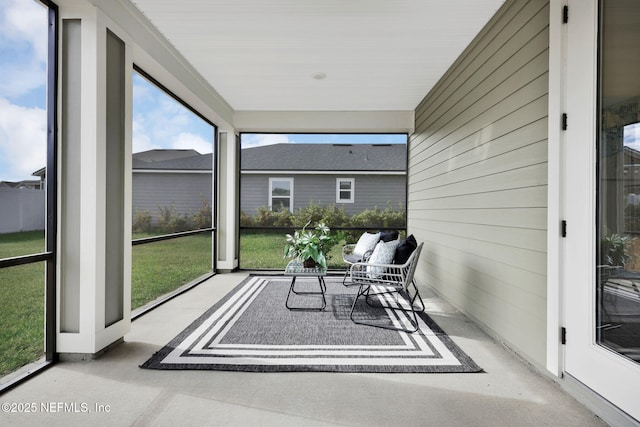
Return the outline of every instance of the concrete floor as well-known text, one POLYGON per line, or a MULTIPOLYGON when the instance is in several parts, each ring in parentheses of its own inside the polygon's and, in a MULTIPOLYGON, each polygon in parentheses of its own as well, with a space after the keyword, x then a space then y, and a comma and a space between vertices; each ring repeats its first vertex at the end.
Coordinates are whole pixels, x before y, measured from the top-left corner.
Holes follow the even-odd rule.
POLYGON ((242 280, 247 274, 236 273, 217 276, 134 321, 125 342, 106 352, 100 359, 91 361, 62 362, 0 397, 4 414, 0 414, 0 425, 25 426, 172 426, 201 425, 224 426, 324 426, 332 425, 379 426, 604 426, 603 422, 560 388, 555 382, 535 372, 446 303, 429 292, 424 295, 427 311, 452 339, 487 372, 476 374, 353 374, 331 373, 243 373, 208 371, 162 371, 141 369, 137 367, 242 280), (6 413, 6 403, 32 407, 35 413, 6 413))

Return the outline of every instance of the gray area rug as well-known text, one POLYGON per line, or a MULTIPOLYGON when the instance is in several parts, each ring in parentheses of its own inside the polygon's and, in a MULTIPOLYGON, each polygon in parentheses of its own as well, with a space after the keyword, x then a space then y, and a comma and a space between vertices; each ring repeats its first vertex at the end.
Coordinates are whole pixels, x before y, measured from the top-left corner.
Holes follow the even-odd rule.
MULTIPOLYGON (((342 285, 342 277, 325 277, 327 307, 322 311, 290 311, 284 306, 292 278, 281 276, 250 276, 149 359, 140 367, 152 369, 187 370, 218 370, 264 372, 318 371, 323 372, 433 373, 482 372, 480 368, 424 312, 419 316, 420 330, 412 334, 356 324, 350 320, 349 314, 358 286, 346 287, 342 285)), ((377 322, 403 322, 394 313, 382 308, 373 308, 359 301, 356 315, 377 322)), ((297 306, 317 306, 321 297, 310 295, 295 295, 290 302, 297 306)), ((318 290, 318 281, 314 278, 297 278, 296 290, 318 290)))

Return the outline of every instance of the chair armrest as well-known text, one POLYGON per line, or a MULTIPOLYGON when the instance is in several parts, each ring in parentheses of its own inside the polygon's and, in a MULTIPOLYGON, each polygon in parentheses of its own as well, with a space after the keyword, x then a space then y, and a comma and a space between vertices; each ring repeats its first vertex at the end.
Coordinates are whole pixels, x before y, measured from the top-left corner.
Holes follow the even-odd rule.
POLYGON ((404 285, 408 264, 403 265, 391 264, 380 264, 364 262, 359 262, 351 265, 349 271, 350 278, 353 283, 371 285, 380 285, 398 287, 403 287, 404 285))
POLYGON ((398 288, 406 288, 413 280, 415 269, 423 244, 421 242, 405 263, 401 265, 395 264, 381 264, 366 262, 357 262, 351 265, 348 273, 353 283, 364 285, 373 285, 392 286, 398 288))

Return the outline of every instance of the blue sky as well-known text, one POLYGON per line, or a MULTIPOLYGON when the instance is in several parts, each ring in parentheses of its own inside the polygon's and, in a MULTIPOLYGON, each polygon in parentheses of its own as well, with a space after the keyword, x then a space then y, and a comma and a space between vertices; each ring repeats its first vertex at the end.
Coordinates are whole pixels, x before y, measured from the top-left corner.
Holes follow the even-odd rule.
POLYGON ((636 150, 640 151, 640 123, 636 123, 625 126, 623 131, 624 145, 632 148, 636 150))
POLYGON ((213 148, 214 128, 147 80, 139 74, 134 72, 133 81, 133 105, 132 148, 134 153, 154 149, 194 149, 202 154, 211 153, 213 148))
MULTIPOLYGON (((0 0, 0 113, 0 180, 15 181, 34 179, 31 174, 46 165, 46 114, 47 24, 47 9, 35 0, 0 0)), ((212 152, 213 127, 156 87, 139 74, 133 73, 133 113, 132 134, 133 153, 153 149, 194 149, 203 154, 212 152)), ((243 134, 242 142, 244 147, 281 143, 406 143, 406 135, 282 134, 243 134)))
POLYGON ((36 179, 30 174, 46 165, 46 124, 45 97, 47 32, 47 16, 46 9, 35 1, 13 0, 0 0, 0 68, 2 77, 0 81, 0 180, 13 180, 36 179))

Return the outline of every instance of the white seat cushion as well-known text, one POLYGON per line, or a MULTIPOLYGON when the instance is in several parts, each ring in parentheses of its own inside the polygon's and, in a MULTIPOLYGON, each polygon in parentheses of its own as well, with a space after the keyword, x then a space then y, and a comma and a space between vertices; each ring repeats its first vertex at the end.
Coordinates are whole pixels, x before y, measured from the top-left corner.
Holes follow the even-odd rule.
MULTIPOLYGON (((382 241, 378 242, 371 256, 368 261, 369 264, 391 264, 393 261, 396 249, 400 243, 400 240, 394 240, 386 243, 382 241)), ((379 278, 384 272, 384 267, 372 266, 367 266, 367 271, 370 278, 379 278)))

